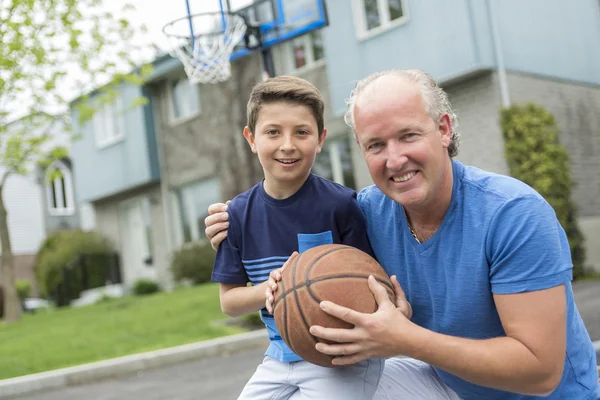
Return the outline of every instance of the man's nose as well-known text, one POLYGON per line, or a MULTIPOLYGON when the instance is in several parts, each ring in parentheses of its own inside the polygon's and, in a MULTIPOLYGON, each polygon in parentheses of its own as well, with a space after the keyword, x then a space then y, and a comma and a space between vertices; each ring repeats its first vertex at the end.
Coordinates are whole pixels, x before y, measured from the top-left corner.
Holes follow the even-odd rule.
POLYGON ((402 144, 395 142, 391 142, 393 143, 388 143, 387 150, 387 154, 386 167, 391 170, 395 170, 396 171, 401 170, 406 163, 408 159, 404 154, 404 150, 402 144))

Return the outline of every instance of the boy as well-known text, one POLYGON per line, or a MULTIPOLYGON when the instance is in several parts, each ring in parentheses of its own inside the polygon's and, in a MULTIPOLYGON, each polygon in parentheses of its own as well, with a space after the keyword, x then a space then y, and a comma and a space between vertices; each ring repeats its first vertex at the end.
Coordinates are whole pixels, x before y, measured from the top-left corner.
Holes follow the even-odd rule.
POLYGON ((377 386, 383 367, 383 360, 372 359, 344 368, 324 368, 304 361, 290 350, 281 339, 272 316, 264 309, 265 303, 266 282, 272 270, 279 269, 294 251, 300 252, 318 245, 336 243, 350 245, 372 254, 366 233, 365 222, 357 202, 356 192, 310 173, 316 154, 320 153, 327 132, 324 128, 324 102, 318 90, 310 83, 298 77, 280 76, 261 82, 254 87, 247 105, 247 124, 243 133, 252 150, 258 157, 264 172, 265 180, 235 198, 229 205, 229 232, 227 238, 219 247, 211 279, 220 283, 220 299, 223 312, 231 316, 240 316, 261 310, 261 317, 268 330, 270 342, 263 361, 243 390, 239 399, 371 399, 377 386))

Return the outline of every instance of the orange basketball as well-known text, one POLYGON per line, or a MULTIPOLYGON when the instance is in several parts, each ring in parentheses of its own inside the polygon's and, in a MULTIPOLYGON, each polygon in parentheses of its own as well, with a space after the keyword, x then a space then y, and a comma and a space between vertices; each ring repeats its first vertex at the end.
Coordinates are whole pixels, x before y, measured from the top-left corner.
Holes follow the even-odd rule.
POLYGON ((392 284, 384 270, 374 258, 359 249, 343 245, 330 244, 312 248, 296 256, 282 272, 282 277, 274 294, 274 318, 282 339, 294 352, 305 360, 326 367, 334 367, 331 362, 333 358, 316 350, 315 346, 318 341, 327 342, 310 334, 309 329, 312 325, 336 328, 352 328, 352 325, 328 314, 321 310, 319 305, 321 301, 327 300, 363 313, 374 313, 377 309, 377 304, 367 282, 369 275, 373 275, 378 281, 386 287, 390 299, 395 303, 395 296, 392 284))

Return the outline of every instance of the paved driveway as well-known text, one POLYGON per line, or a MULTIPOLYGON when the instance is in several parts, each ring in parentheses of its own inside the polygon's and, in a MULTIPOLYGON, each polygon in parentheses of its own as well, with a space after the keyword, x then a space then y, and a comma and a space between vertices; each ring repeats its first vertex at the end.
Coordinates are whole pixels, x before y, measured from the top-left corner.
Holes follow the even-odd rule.
MULTIPOLYGON (((139 374, 92 384, 22 397, 19 400, 135 400, 139 399, 152 400, 195 400, 199 399, 222 400, 235 399, 261 360, 264 349, 258 349, 233 355, 187 363, 143 372, 139 374)), ((600 342, 600 281, 591 281, 574 284, 576 302, 592 339, 600 342)), ((600 350, 597 354, 600 361, 600 350)))

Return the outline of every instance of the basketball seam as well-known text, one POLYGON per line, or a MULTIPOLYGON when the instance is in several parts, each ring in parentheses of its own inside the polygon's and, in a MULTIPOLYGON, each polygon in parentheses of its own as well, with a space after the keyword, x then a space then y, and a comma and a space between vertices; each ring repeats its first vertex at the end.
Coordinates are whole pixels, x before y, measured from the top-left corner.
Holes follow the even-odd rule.
POLYGON ((307 329, 310 335, 317 344, 318 340, 314 335, 310 334, 310 328, 307 321, 303 311, 300 305, 298 292, 297 291, 295 283, 296 279, 296 267, 298 263, 298 261, 302 255, 300 255, 294 264, 294 268, 292 272, 292 284, 294 293, 294 297, 296 301, 296 305, 300 314, 302 321, 307 329))

